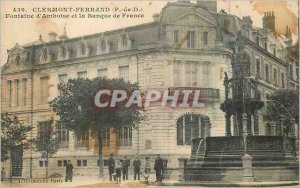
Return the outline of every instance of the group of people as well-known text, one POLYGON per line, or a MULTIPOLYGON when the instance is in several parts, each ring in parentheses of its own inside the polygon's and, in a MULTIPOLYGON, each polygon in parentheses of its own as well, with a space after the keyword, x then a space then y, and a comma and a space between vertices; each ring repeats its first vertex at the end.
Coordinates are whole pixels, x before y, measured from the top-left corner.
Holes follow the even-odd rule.
MULTIPOLYGON (((118 183, 122 182, 121 181, 121 174, 123 175, 122 178, 124 180, 128 180, 128 169, 130 165, 130 161, 126 158, 126 155, 122 161, 119 157, 116 161, 114 158, 112 153, 108 161, 109 177, 110 181, 115 181, 118 183)), ((160 154, 157 154, 157 156, 155 160, 154 169, 156 172, 156 182, 162 182, 163 176, 163 166, 164 168, 162 157, 161 159, 160 154)), ((134 162, 133 160, 134 176, 134 180, 140 180, 141 170, 141 162, 138 155, 136 155, 134 162)), ((148 181, 151 170, 150 158, 146 157, 144 172, 143 176, 144 176, 146 184, 150 183, 148 181)), ((69 160, 66 165, 66 175, 65 180, 66 182, 71 181, 72 183, 73 170, 73 166, 69 160)))
MULTIPOLYGON (((122 161, 120 158, 114 159, 113 154, 111 154, 108 162, 109 170, 109 175, 110 181, 115 181, 118 183, 122 182, 121 181, 121 172, 123 175, 123 180, 128 180, 128 167, 130 166, 130 162, 127 158, 126 155, 122 161)), ((163 170, 163 161, 159 154, 157 154, 157 158, 155 160, 154 169, 156 172, 156 182, 162 182, 163 176, 162 174, 163 170)), ((141 162, 138 155, 136 155, 134 162, 133 160, 134 176, 134 180, 140 180, 141 170, 141 162)), ((148 179, 151 171, 150 158, 146 156, 145 160, 144 177, 147 184, 148 184, 148 179)))

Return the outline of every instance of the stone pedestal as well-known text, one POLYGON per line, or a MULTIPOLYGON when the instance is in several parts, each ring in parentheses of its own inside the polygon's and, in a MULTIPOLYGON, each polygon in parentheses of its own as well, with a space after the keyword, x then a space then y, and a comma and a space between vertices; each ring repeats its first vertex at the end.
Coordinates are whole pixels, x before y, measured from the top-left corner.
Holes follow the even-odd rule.
POLYGON ((185 181, 184 173, 184 169, 187 159, 188 158, 178 158, 179 164, 179 172, 178 181, 185 181))
POLYGON ((243 164, 243 169, 242 180, 248 182, 254 182, 255 180, 253 173, 252 165, 252 161, 253 157, 250 156, 250 155, 246 153, 242 158, 243 164))

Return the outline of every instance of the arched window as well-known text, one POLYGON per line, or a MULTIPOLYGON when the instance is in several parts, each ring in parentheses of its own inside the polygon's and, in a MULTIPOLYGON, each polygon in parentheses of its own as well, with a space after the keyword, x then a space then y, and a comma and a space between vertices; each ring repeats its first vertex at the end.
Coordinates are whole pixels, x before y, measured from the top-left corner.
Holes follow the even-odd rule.
POLYGON ((47 60, 48 56, 48 54, 47 49, 43 49, 42 54, 42 60, 45 61, 47 60))
POLYGON ((16 63, 20 63, 21 62, 21 58, 19 54, 16 56, 15 62, 16 60, 16 63))
POLYGON ((127 37, 125 33, 122 37, 122 46, 127 46, 127 37))
POLYGON ((100 43, 101 49, 103 51, 105 51, 106 47, 106 43, 104 39, 102 39, 100 43))
POLYGON ((258 59, 256 59, 256 76, 259 77, 260 77, 260 60, 258 59))
POLYGON ((82 55, 85 55, 86 51, 86 47, 84 43, 81 43, 80 46, 80 50, 82 55))
POLYGON ((202 126, 204 122, 203 121, 203 116, 199 114, 186 114, 178 118, 176 125, 177 123, 177 145, 191 145, 191 138, 200 138, 204 137, 204 126, 202 126))
POLYGON ((67 51, 65 46, 62 46, 61 50, 62 52, 62 57, 65 58, 66 56, 67 51))

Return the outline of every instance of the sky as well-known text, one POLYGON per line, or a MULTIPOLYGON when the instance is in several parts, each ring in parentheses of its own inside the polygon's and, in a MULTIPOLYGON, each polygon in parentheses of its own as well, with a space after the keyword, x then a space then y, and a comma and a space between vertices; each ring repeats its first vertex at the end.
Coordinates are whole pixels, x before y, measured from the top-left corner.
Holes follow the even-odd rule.
MULTIPOLYGON (((97 33, 144 23, 150 22, 154 19, 152 17, 154 13, 160 13, 162 9, 167 3, 168 1, 159 0, 151 1, 66 1, 10 1, 6 0, 1 2, 1 65, 7 62, 7 49, 11 49, 16 43, 23 44, 29 43, 38 40, 41 34, 44 41, 48 41, 48 33, 53 31, 61 35, 65 24, 67 29, 67 34, 69 38, 87 35, 97 33), (24 8, 28 13, 32 12, 32 8, 37 7, 101 7, 134 7, 143 8, 144 18, 132 19, 87 19, 76 18, 64 19, 41 19, 36 18, 30 19, 9 19, 5 18, 5 14, 17 14, 12 10, 21 10, 17 8, 24 8)), ((274 11, 276 22, 276 32, 283 35, 287 24, 291 29, 293 41, 297 41, 298 31, 298 3, 296 0, 280 1, 262 1, 244 0, 240 1, 228 0, 218 0, 218 13, 222 8, 228 13, 241 17, 250 15, 253 21, 253 26, 262 27, 262 17, 265 11, 274 11)), ((195 3, 195 0, 190 1, 195 3)))

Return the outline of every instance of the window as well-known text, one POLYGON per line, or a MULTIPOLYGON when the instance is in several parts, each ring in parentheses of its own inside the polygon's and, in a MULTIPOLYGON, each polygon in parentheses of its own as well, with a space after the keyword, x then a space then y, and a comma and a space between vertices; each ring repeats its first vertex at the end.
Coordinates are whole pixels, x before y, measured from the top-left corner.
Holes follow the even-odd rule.
POLYGON ((60 160, 56 161, 58 162, 58 167, 61 167, 62 165, 62 161, 60 160))
POLYGON ((44 104, 48 102, 49 92, 49 87, 48 83, 49 77, 41 77, 40 80, 40 100, 41 104, 44 104))
POLYGON ((87 71, 82 71, 77 73, 78 78, 83 78, 83 79, 87 77, 87 71))
POLYGON ((65 84, 67 81, 67 74, 60 74, 59 76, 58 74, 58 79, 60 83, 64 82, 65 84))
POLYGON ((23 80, 22 78, 23 84, 23 105, 25 106, 26 105, 26 101, 27 87, 27 80, 25 77, 23 80))
POLYGON ((82 165, 82 161, 81 160, 77 160, 77 166, 81 166, 82 165))
POLYGON ((203 44, 206 45, 208 44, 208 32, 204 32, 203 35, 203 44))
POLYGON ((67 53, 67 50, 65 46, 62 46, 61 49, 61 53, 63 58, 65 58, 67 53))
POLYGON ((48 56, 48 54, 47 49, 43 49, 42 52, 42 60, 45 61, 47 60, 48 56))
MULTIPOLYGON (((109 166, 109 160, 103 160, 104 167, 105 166, 109 166)), ((99 160, 97 160, 97 166, 99 166, 99 160)))
POLYGON ((273 50, 273 54, 276 58, 276 48, 274 46, 273 50))
POLYGON ((117 145, 120 146, 132 146, 132 128, 130 127, 124 127, 119 130, 118 129, 117 136, 117 145))
POLYGON ((264 46, 265 50, 269 50, 267 48, 267 43, 265 42, 264 46))
POLYGON ((103 146, 110 146, 110 128, 107 127, 107 129, 106 127, 102 133, 102 140, 103 138, 102 142, 103 146))
POLYGON ((181 61, 175 60, 173 63, 173 80, 174 78, 173 83, 174 87, 179 86, 180 86, 180 71, 179 71, 180 69, 181 61))
POLYGON ((89 143, 89 134, 87 131, 85 134, 81 135, 76 135, 76 148, 87 148, 89 143))
POLYGON ((125 79, 123 80, 125 81, 129 81, 129 66, 128 65, 126 66, 120 66, 119 69, 119 78, 125 79))
POLYGON ((285 88, 285 78, 284 73, 281 73, 281 84, 282 88, 285 88))
POLYGON ((21 58, 19 54, 17 55, 15 60, 18 65, 21 61, 21 58))
POLYGON ((16 94, 16 105, 19 106, 20 104, 20 84, 19 80, 15 80, 16 94))
POLYGON ((105 51, 106 47, 106 43, 104 39, 102 39, 100 43, 101 50, 104 51, 105 51))
POLYGON ((83 160, 83 162, 82 160, 83 166, 87 166, 87 160, 83 160))
POLYGON ((39 161, 39 167, 43 167, 43 161, 39 161))
POLYGON ((260 78, 260 60, 258 59, 256 59, 256 76, 260 78))
POLYGON ((187 31, 187 48, 195 48, 195 31, 187 31))
POLYGON ((259 45, 259 40, 260 40, 258 36, 256 38, 256 43, 259 47, 260 43, 259 45))
POLYGON ((289 67, 290 77, 292 79, 294 79, 293 74, 293 65, 291 63, 289 67))
POLYGON ((267 65, 265 65, 265 79, 268 83, 269 81, 269 66, 267 65))
POLYGON ((188 114, 181 117, 177 120, 177 145, 191 145, 191 141, 192 135, 196 137, 202 137, 203 134, 204 136, 204 131, 203 126, 201 126, 203 123, 203 119, 202 121, 201 115, 197 114, 188 114))
POLYGON ((106 77, 107 75, 108 69, 106 68, 102 68, 104 69, 98 69, 97 72, 98 77, 102 76, 100 77, 106 77))
POLYGON ((13 90, 12 85, 12 81, 7 81, 7 85, 8 89, 7 87, 8 91, 8 106, 11 107, 12 103, 12 94, 13 90))
POLYGON ((274 81, 274 85, 277 86, 278 82, 277 81, 277 71, 278 70, 274 69, 273 76, 274 81))
POLYGON ((178 43, 179 41, 179 30, 174 30, 174 43, 178 43))
POLYGON ((186 76, 185 74, 186 81, 185 85, 188 86, 196 86, 197 84, 197 71, 196 64, 197 66, 196 62, 186 62, 185 69, 186 67, 185 71, 186 69, 186 76))
POLYGON ((49 135, 50 137, 51 131, 51 125, 47 122, 39 122, 37 128, 37 137, 38 139, 43 140, 47 138, 49 135))
POLYGON ((68 149, 69 147, 69 131, 62 122, 58 122, 58 124, 56 126, 57 129, 56 133, 56 137, 59 143, 59 148, 62 149, 68 149))
POLYGON ((122 44, 121 42, 122 46, 127 46, 128 45, 127 38, 126 34, 122 35, 122 44))
POLYGON ((84 43, 83 42, 80 46, 80 50, 82 55, 85 55, 86 51, 86 47, 84 43))

